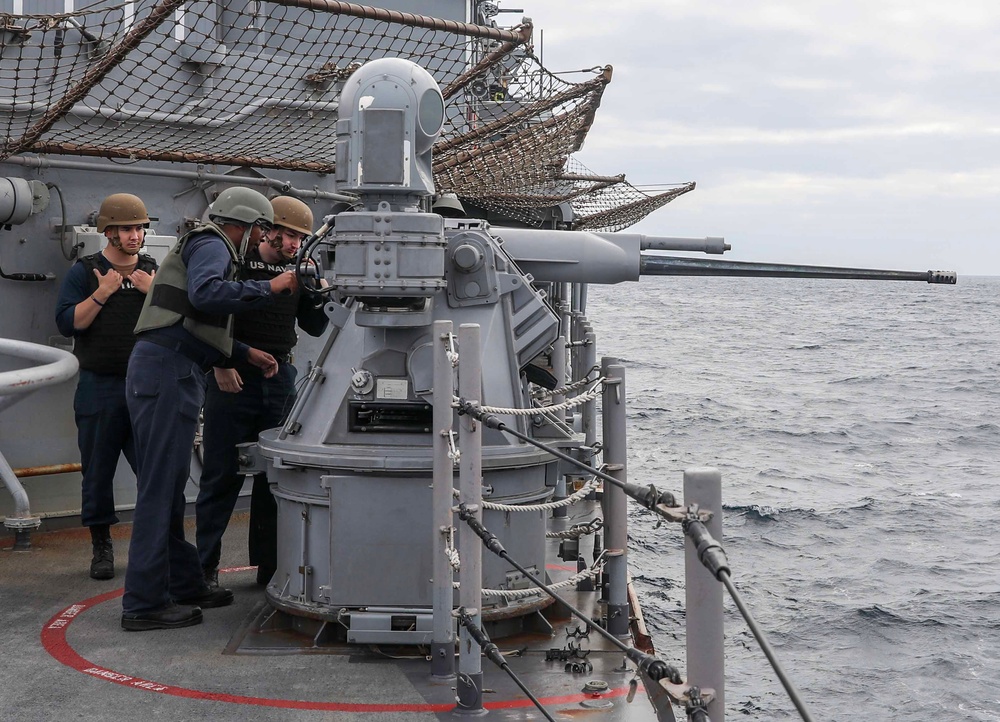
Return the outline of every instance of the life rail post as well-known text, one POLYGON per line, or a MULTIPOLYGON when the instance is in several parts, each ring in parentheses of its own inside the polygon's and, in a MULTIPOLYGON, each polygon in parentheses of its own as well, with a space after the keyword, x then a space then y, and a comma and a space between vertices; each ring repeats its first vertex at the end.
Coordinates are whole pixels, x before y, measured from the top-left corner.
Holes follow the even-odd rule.
MULTIPOLYGON (((477 520, 482 521, 482 426, 472 415, 462 414, 459 423, 459 446, 461 453, 459 468, 459 502, 473 511, 477 520)), ((462 524, 459 535, 459 548, 461 559, 459 602, 477 627, 482 628, 482 544, 468 524, 462 524)), ((481 647, 462 625, 459 634, 459 670, 456 688, 459 706, 455 711, 461 714, 483 714, 483 675, 481 663, 481 647)), ((482 379, 482 359, 479 324, 461 324, 458 331, 459 353, 459 396, 470 403, 481 405, 482 379)))
POLYGON ((451 320, 438 320, 433 323, 433 362, 434 366, 433 415, 432 539, 433 559, 432 569, 433 631, 431 646, 431 675, 440 678, 453 678, 455 674, 455 625, 452 612, 454 606, 453 571, 447 552, 453 548, 455 530, 452 514, 454 478, 454 464, 451 454, 453 419, 454 372, 450 353, 453 325, 451 320))
MULTIPOLYGON (((560 321, 559 326, 560 334, 553 343, 551 358, 551 367, 557 382, 557 388, 563 388, 573 380, 573 375, 567 376, 567 361, 573 356, 569 351, 569 345, 572 340, 571 321, 569 297, 570 291, 570 283, 558 284, 559 294, 556 305, 560 321)), ((558 474, 553 501, 560 501, 568 496, 568 478, 571 472, 567 470, 558 474)), ((564 506, 555 508, 552 512, 553 518, 565 518, 568 513, 568 508, 564 506)), ((565 394, 555 394, 551 400, 553 405, 562 404, 566 399, 565 394)), ((557 419, 564 422, 568 419, 566 410, 554 412, 557 419)))
MULTIPOLYGON (((583 329, 584 346, 581 354, 582 362, 576 376, 581 379, 597 366, 597 348, 596 335, 593 329, 589 324, 584 324, 583 329)), ((584 403, 582 430, 585 436, 585 443, 592 453, 597 441, 596 429, 597 403, 595 398, 584 403)))
MULTIPOLYGON (((627 555, 627 508, 628 500, 622 488, 617 485, 604 483, 602 502, 606 531, 605 545, 607 557, 607 631, 619 638, 627 637, 630 633, 629 621, 627 555)), ((602 403, 603 417, 604 459, 607 466, 606 473, 623 482, 627 480, 626 406, 625 369, 616 358, 604 357, 602 361, 602 374, 607 380, 604 387, 602 403)))
MULTIPOLYGON (((709 718, 714 722, 724 722, 725 710, 724 678, 725 672, 724 631, 724 600, 725 588, 699 560, 697 551, 690 538, 685 536, 686 623, 687 681, 703 689, 709 688, 715 690, 715 696, 708 705, 709 718)), ((712 516, 705 524, 712 536, 721 543, 722 539, 722 493, 721 474, 718 469, 707 467, 692 467, 683 472, 684 505, 688 508, 695 504, 700 510, 711 512, 712 516)))

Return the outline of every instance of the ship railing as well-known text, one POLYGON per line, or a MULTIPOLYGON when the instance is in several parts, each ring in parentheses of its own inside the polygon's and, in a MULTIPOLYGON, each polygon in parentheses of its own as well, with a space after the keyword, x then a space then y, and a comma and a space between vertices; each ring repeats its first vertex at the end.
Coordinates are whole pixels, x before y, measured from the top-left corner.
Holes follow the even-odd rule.
MULTIPOLYGON (((457 448, 453 441, 454 399, 448 392, 435 394, 434 413, 434 475, 433 479, 434 539, 435 548, 443 545, 442 553, 434 555, 434 634, 431 647, 432 675, 442 677, 456 676, 457 711, 471 714, 484 713, 482 657, 486 657, 510 676, 546 719, 553 719, 527 687, 518 679, 495 644, 491 642, 482 627, 482 547, 497 554, 545 593, 552 597, 622 652, 653 679, 666 679, 679 684, 681 680, 677 669, 622 641, 628 638, 628 612, 624 614, 625 630, 617 634, 596 625, 588 615, 575 608, 526 568, 508 555, 497 537, 483 526, 481 435, 483 422, 479 415, 464 412, 459 404, 459 435, 457 448), (456 530, 461 554, 461 579, 457 609, 453 609, 453 558, 456 530), (459 504, 452 506, 454 466, 459 470, 459 504), (457 676, 454 667, 454 618, 459 622, 457 676), (464 523, 454 530, 452 518, 453 513, 464 523)), ((462 354, 456 353, 452 321, 437 321, 434 325, 434 388, 450 391, 455 388, 455 369, 460 365, 458 388, 460 398, 479 398, 481 386, 480 329, 479 324, 462 324, 456 337, 462 354)), ((470 403, 479 409, 478 400, 470 403)))
MULTIPOLYGON (((0 413, 6 410, 29 394, 44 387, 63 383, 73 377, 78 371, 78 361, 72 353, 64 350, 33 343, 9 339, 0 339, 0 355, 9 356, 36 363, 29 367, 0 372, 0 413)), ((0 450, 0 476, 15 502, 15 512, 5 518, 4 526, 15 533, 14 550, 30 549, 30 531, 40 526, 40 518, 31 514, 28 495, 13 469, 0 450)))
MULTIPOLYGON (((452 540, 451 512, 466 524, 458 529, 464 579, 477 580, 481 566, 481 549, 468 535, 476 535, 488 550, 500 556, 543 592, 560 602, 575 616, 622 651, 634 663, 661 720, 674 720, 671 704, 682 706, 689 720, 724 720, 724 591, 730 595, 804 722, 812 719, 799 694, 731 580, 729 564, 721 544, 721 474, 715 468, 695 468, 684 471, 684 505, 679 505, 673 493, 629 482, 626 477, 625 368, 614 358, 603 358, 600 369, 604 442, 600 445, 606 463, 598 469, 506 425, 495 408, 481 406, 477 399, 481 387, 478 326, 470 323, 459 328, 458 347, 464 350, 461 360, 455 352, 450 322, 441 320, 434 328, 441 350, 435 361, 435 388, 454 389, 454 366, 460 366, 458 398, 449 403, 435 402, 435 428, 440 430, 440 469, 435 468, 435 487, 441 495, 441 525, 435 524, 435 534, 444 533, 452 540), (479 435, 483 426, 509 434, 604 482, 603 501, 605 542, 606 617, 601 627, 509 556, 496 536, 482 525, 481 465, 479 435), (687 677, 699 683, 685 683, 676 668, 652 655, 624 643, 630 636, 627 530, 627 502, 629 498, 684 529, 686 541, 687 677), (452 467, 460 459, 459 505, 451 508, 450 494, 452 467), (451 433, 453 407, 458 408, 461 435, 456 455, 451 433)), ((440 637, 435 637, 438 652, 453 646, 452 615, 459 617, 460 649, 472 652, 459 658, 459 709, 467 712, 482 709, 481 653, 514 678, 514 674, 482 630, 479 612, 483 592, 478 584, 460 584, 459 610, 452 612, 452 569, 433 574, 442 581, 434 618, 440 621, 440 637)), ((578 394, 577 403, 588 404, 593 395, 593 358, 580 357, 590 383, 570 384, 578 394)), ((443 662, 432 673, 447 677, 446 654, 431 655, 443 662)), ((537 701, 515 676, 514 680, 537 706, 537 701)), ((571 388, 562 386, 549 396, 561 396, 571 388)), ((442 569, 448 565, 447 555, 441 554, 442 569)))

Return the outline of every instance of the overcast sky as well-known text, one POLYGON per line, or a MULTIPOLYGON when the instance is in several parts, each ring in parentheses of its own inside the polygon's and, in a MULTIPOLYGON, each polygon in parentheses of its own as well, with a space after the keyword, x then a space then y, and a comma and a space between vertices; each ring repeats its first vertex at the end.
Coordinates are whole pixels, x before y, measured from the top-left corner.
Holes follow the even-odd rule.
MULTIPOLYGON (((615 72, 579 160, 600 175, 623 172, 635 186, 694 181, 698 186, 630 230, 661 235, 724 236, 733 246, 729 259, 926 270, 956 270, 961 274, 1000 275, 1000 11, 995 0, 953 0, 943 3, 920 0, 740 0, 630 0, 622 2, 579 0, 503 1, 501 8, 521 8, 534 22, 546 66, 553 72, 611 64, 615 72)), ((504 24, 521 16, 503 14, 504 24)))

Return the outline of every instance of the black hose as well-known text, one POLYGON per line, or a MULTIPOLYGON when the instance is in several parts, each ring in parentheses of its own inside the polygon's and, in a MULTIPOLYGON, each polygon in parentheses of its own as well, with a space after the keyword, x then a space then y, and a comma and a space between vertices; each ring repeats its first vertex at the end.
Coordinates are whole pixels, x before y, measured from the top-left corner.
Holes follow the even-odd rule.
POLYGON ((458 620, 466 629, 479 646, 486 657, 497 666, 501 668, 515 683, 542 714, 551 722, 555 721, 541 703, 521 681, 509 666, 496 644, 491 641, 484 631, 475 624, 463 607, 458 610, 458 620))
POLYGON ((60 249, 62 254, 67 261, 72 261, 78 256, 78 250, 76 246, 72 247, 68 250, 66 248, 66 231, 67 225, 66 212, 66 208, 63 195, 60 188, 54 183, 50 182, 45 185, 46 187, 57 192, 59 198, 61 211, 60 234, 60 249))
POLYGON ((527 569, 510 557, 497 537, 485 528, 465 504, 460 504, 458 508, 459 518, 467 523, 473 532, 482 539, 486 548, 509 563, 535 585, 555 600, 565 606, 567 610, 621 651, 642 671, 655 681, 666 678, 675 684, 681 684, 682 680, 678 669, 653 656, 627 645, 595 622, 588 616, 562 598, 527 569))
POLYGON ((39 273, 21 273, 21 272, 6 274, 0 266, 0 278, 13 281, 32 282, 38 282, 54 280, 56 275, 50 273, 43 274, 39 273))

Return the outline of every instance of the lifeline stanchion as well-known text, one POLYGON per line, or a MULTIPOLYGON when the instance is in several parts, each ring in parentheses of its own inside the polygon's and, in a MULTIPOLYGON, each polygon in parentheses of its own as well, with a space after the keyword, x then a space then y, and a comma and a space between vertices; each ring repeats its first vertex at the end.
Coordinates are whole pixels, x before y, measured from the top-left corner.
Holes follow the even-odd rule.
POLYGON ((451 401, 454 388, 454 369, 448 353, 452 339, 453 323, 449 320, 438 320, 432 325, 435 342, 433 349, 434 376, 433 417, 432 534, 433 635, 431 645, 431 673, 433 677, 450 678, 455 676, 455 634, 452 616, 453 602, 453 570, 447 554, 449 542, 454 536, 453 516, 451 512, 454 465, 450 452, 450 442, 453 420, 451 401))
POLYGON ((627 476, 626 414, 625 405, 625 369, 616 359, 605 357, 602 362, 601 375, 607 379, 603 396, 603 436, 605 444, 604 457, 609 473, 622 483, 605 487, 602 499, 605 533, 605 544, 609 557, 606 567, 608 605, 606 609, 608 631, 619 637, 627 636, 629 632, 627 549, 627 498, 623 489, 627 476))
MULTIPOLYGON (((476 519, 482 518, 482 444, 481 427, 472 416, 459 416, 459 446, 462 452, 459 464, 459 481, 460 501, 470 509, 469 513, 476 519)), ((483 709, 483 675, 481 663, 481 648, 464 627, 460 632, 459 647, 459 673, 457 683, 459 713, 480 714, 483 709)), ((460 574, 459 602, 477 626, 481 625, 482 583, 482 547, 471 537, 468 527, 462 527, 459 536, 462 564, 460 574)), ((459 353, 459 390, 462 395, 478 400, 482 387, 480 328, 479 324, 461 324, 458 331, 459 353)))
MULTIPOLYGON (((594 449, 597 442, 596 429, 596 398, 584 403, 582 418, 582 429, 585 436, 585 443, 588 448, 594 449)), ((584 334, 584 346, 582 356, 582 366, 587 369, 587 374, 593 369, 597 367, 597 351, 596 336, 592 328, 586 326, 584 334)))
POLYGON ((482 650, 483 655, 506 673, 515 683, 549 722, 556 722, 531 691, 526 687, 509 666, 496 644, 491 641, 484 631, 476 624, 463 607, 457 609, 459 621, 463 628, 477 643, 482 650))
MULTIPOLYGON (((714 722, 725 722, 725 708, 724 592, 713 575, 701 565, 695 545, 689 541, 685 545, 685 587, 687 670, 689 679, 696 680, 701 687, 714 690, 714 697, 706 704, 714 722)), ((718 469, 707 467, 686 468, 683 474, 684 504, 689 509, 694 508, 711 513, 712 517, 706 522, 708 530, 722 540, 722 478, 718 469)))
POLYGON ((794 685, 788 677, 780 664, 763 631, 759 628, 735 587, 732 581, 727 557, 723 548, 711 535, 703 523, 695 517, 683 520, 682 525, 685 533, 691 540, 702 563, 726 588, 771 665, 804 722, 813 722, 811 717, 794 685))
MULTIPOLYGON (((570 284, 558 284, 558 301, 555 306, 559 314, 559 324, 560 334, 552 344, 551 366, 557 383, 551 400, 553 405, 558 406, 566 401, 566 396, 563 390, 571 378, 567 378, 567 343, 571 338, 569 307, 566 296, 570 284)), ((553 500, 557 501, 565 498, 569 495, 566 471, 560 471, 557 478, 553 500)), ((567 507, 558 507, 552 511, 553 518, 565 518, 567 514, 567 507)), ((564 423, 567 417, 565 408, 555 412, 556 420, 564 423)))

